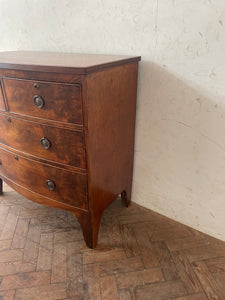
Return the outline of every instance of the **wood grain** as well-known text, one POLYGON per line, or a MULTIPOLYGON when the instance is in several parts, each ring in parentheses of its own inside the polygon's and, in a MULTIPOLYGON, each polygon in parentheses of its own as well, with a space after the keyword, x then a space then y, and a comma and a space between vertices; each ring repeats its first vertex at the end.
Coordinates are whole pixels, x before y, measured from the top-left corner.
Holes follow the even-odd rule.
POLYGON ((26 188, 42 195, 70 205, 76 206, 80 208, 87 209, 86 182, 86 176, 82 175, 62 169, 57 169, 46 164, 39 163, 33 160, 27 159, 21 156, 16 155, 10 151, 6 151, 2 148, 0 148, 0 158, 2 162, 2 165, 0 165, 0 171, 3 176, 10 179, 14 182, 26 188), (46 180, 52 180, 55 184, 55 190, 49 190, 46 186, 46 180))
MULTIPOLYGON (((126 205, 130 204, 133 168, 134 146, 134 137, 136 106, 138 66, 141 57, 71 54, 19 51, 0 53, 0 79, 2 92, 0 100, 0 111, 3 107, 7 111, 0 116, 0 125, 1 129, 0 140, 2 150, 0 154, 4 161, 0 168, 0 176, 17 191, 31 200, 50 206, 71 211, 78 219, 87 245, 91 248, 96 247, 102 214, 106 207, 110 204, 121 194, 126 205), (48 178, 55 183, 55 188, 51 191, 46 188, 44 183, 48 178), (49 144, 48 149, 44 149, 39 142, 44 138, 49 144), (16 160, 8 154, 11 150, 16 160), (35 99, 39 100, 42 104, 35 103, 35 99)), ((122 241, 119 237, 118 225, 113 227, 117 232, 111 246, 121 246, 122 241)), ((109 231, 104 233, 105 239, 109 231)))
POLYGON ((83 122, 82 114, 81 89, 80 85, 60 83, 54 83, 42 81, 25 80, 21 79, 4 77, 3 80, 5 95, 9 111, 19 114, 37 117, 44 119, 49 119, 64 122, 82 124, 83 122), (43 108, 36 107, 33 102, 33 97, 38 94, 44 100, 44 104, 43 108), (38 89, 34 89, 34 84, 38 84, 38 89))
POLYGON ((67 130, 56 127, 44 125, 38 123, 20 119, 10 116, 10 123, 8 120, 8 115, 0 114, 0 127, 4 134, 5 135, 0 135, 0 143, 19 151, 41 158, 58 162, 62 164, 66 164, 85 169, 86 163, 84 145, 84 139, 82 131, 67 130), (47 138, 50 143, 50 149, 44 149, 41 144, 41 138, 47 138))

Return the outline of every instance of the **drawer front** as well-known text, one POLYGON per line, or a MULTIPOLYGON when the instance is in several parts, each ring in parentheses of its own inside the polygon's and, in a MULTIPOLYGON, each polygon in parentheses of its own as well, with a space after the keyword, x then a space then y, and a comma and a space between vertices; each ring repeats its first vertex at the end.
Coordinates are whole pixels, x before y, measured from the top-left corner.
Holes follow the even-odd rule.
POLYGON ((21 185, 21 186, 37 193, 55 200, 61 202, 83 209, 87 209, 87 190, 86 175, 84 175, 54 167, 25 158, 21 156, 17 156, 12 152, 0 148, 0 175, 4 176, 17 184, 21 185))
POLYGON ((5 110, 5 104, 4 103, 2 91, 1 84, 0 85, 0 110, 6 111, 5 110))
POLYGON ((80 84, 68 84, 26 80, 3 77, 3 83, 9 111, 20 114, 33 116, 41 118, 70 123, 83 124, 81 94, 80 84))
POLYGON ((42 158, 85 169, 86 166, 85 161, 85 153, 83 139, 83 132, 79 131, 63 129, 46 125, 42 125, 37 123, 15 118, 0 113, 0 126, 1 130, 0 139, 0 143, 4 144, 17 150, 42 158))

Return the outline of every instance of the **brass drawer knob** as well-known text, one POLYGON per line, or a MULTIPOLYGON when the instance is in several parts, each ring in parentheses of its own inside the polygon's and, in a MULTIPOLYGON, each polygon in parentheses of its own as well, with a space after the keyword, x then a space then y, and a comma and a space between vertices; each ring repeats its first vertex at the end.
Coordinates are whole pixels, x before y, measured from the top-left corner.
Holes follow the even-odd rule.
POLYGON ((40 96, 39 95, 35 95, 33 98, 33 102, 36 107, 39 108, 43 108, 43 107, 45 103, 44 99, 40 96))
POLYGON ((7 118, 6 118, 9 123, 11 123, 11 119, 8 115, 7 118))
POLYGON ((40 142, 42 147, 47 150, 48 149, 51 147, 51 143, 47 138, 43 137, 44 138, 41 138, 40 142))
POLYGON ((46 180, 46 185, 49 190, 53 191, 55 188, 55 183, 51 180, 46 180))

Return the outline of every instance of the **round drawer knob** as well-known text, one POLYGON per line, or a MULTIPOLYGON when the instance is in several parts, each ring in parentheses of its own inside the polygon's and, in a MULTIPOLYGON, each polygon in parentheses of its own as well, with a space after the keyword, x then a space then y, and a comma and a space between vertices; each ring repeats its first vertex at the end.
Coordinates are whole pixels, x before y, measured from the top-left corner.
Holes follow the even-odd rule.
POLYGON ((55 189, 55 183, 51 180, 47 180, 46 183, 47 188, 52 191, 53 190, 55 189))
POLYGON ((43 108, 44 104, 45 104, 44 100, 41 96, 37 95, 36 94, 33 98, 34 105, 38 108, 43 108))
POLYGON ((42 147, 47 150, 48 149, 50 148, 51 144, 51 143, 47 138, 43 137, 44 138, 41 138, 40 142, 42 147))

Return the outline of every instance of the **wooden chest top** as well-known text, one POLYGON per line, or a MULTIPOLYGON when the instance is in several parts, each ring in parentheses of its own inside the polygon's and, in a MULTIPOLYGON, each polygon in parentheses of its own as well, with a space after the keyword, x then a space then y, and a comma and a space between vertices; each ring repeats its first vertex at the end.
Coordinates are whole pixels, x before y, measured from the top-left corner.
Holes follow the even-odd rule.
POLYGON ((110 67, 142 60, 140 56, 134 57, 119 55, 79 54, 71 53, 62 53, 30 51, 12 51, 10 52, 4 52, 0 53, 0 68, 23 70, 36 71, 41 71, 62 72, 63 70, 70 73, 79 74, 87 74, 91 72, 110 67))

